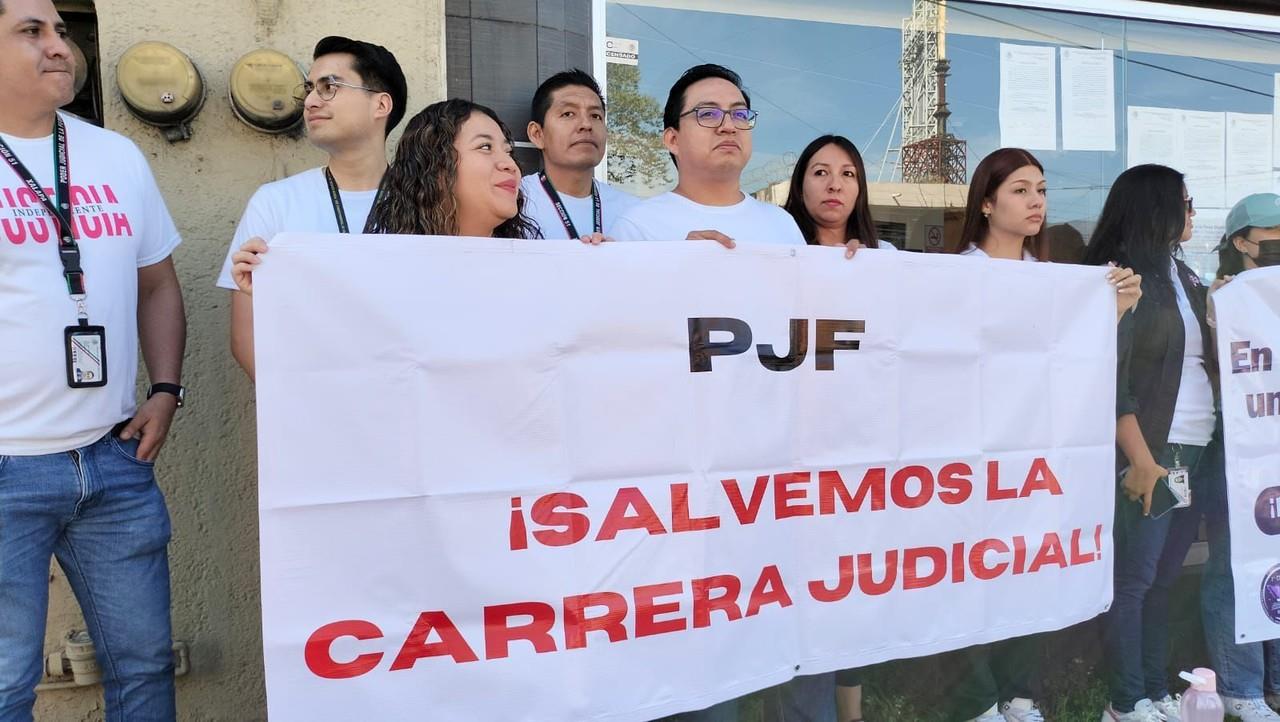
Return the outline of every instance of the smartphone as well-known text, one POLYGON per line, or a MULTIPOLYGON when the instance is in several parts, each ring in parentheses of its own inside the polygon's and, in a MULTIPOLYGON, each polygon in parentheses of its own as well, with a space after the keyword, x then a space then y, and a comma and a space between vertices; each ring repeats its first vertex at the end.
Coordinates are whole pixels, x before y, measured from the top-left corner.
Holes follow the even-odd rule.
MULTIPOLYGON (((1178 499, 1169 487, 1167 475, 1159 478, 1153 490, 1152 500, 1149 518, 1158 519, 1177 507, 1178 499)), ((1119 473, 1117 477, 1118 484, 1122 484, 1129 467, 1125 467, 1119 473)))
POLYGON ((1157 520, 1178 506, 1178 499, 1169 486, 1167 476, 1163 476, 1158 479, 1153 491, 1151 507, 1149 517, 1157 520))

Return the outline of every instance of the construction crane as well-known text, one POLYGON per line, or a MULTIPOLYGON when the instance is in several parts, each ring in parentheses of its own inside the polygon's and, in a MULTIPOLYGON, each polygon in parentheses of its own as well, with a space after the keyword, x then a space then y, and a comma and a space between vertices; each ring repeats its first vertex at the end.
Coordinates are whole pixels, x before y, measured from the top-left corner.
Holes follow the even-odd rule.
POLYGON ((901 60, 902 82, 902 136, 901 165, 903 182, 966 184, 966 142, 953 136, 947 129, 947 120, 950 114, 946 100, 946 79, 949 74, 949 62, 946 58, 946 0, 913 0, 912 15, 903 21, 903 47, 901 60))

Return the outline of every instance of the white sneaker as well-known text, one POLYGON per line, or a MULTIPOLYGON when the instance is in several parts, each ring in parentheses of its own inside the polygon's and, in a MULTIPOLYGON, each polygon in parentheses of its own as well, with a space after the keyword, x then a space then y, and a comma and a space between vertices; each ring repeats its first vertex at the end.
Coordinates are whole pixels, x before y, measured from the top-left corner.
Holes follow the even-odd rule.
POLYGON ((1022 698, 1015 698, 1001 706, 1002 719, 1006 722, 1045 722, 1045 719, 1033 700, 1022 698))
POLYGON ((998 704, 991 707, 981 715, 967 722, 1005 722, 1006 718, 1000 713, 998 704))
POLYGON ((1137 702, 1133 711, 1125 713, 1116 713, 1109 704, 1101 716, 1101 722, 1163 722, 1165 718, 1157 711, 1151 700, 1143 699, 1137 702))
POLYGON ((1180 709, 1180 704, 1181 696, 1174 697, 1167 694, 1165 697, 1159 700, 1153 700, 1153 705, 1161 719, 1171 722, 1181 722, 1180 709))
POLYGON ((1263 698, 1240 699, 1222 696, 1222 700, 1226 710, 1227 714, 1237 717, 1243 722, 1280 722, 1280 715, 1269 708, 1263 698))

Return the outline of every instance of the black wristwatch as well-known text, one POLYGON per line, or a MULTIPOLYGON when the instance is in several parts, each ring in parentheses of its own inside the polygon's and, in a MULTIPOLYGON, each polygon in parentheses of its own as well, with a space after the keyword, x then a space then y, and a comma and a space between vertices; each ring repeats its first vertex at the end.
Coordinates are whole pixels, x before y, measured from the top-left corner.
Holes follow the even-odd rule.
POLYGON ((154 383, 147 392, 147 400, 157 393, 169 393, 176 397, 177 401, 177 408, 183 408, 185 400, 185 388, 179 384, 165 383, 154 383))

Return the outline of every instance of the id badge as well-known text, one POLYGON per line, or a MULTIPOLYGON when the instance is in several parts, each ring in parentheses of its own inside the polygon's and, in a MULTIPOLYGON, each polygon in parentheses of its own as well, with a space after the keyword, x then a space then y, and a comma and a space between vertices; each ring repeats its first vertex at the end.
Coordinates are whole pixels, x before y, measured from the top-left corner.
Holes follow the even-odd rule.
POLYGON ((1167 481, 1168 486, 1171 492, 1177 501, 1173 508, 1185 508, 1191 506, 1191 491, 1189 485, 1189 471, 1187 467, 1174 467, 1169 470, 1167 481))
POLYGON ((72 388, 86 388, 101 387, 107 384, 107 366, 105 336, 105 330, 103 326, 79 325, 66 327, 64 332, 66 361, 67 383, 72 388))

